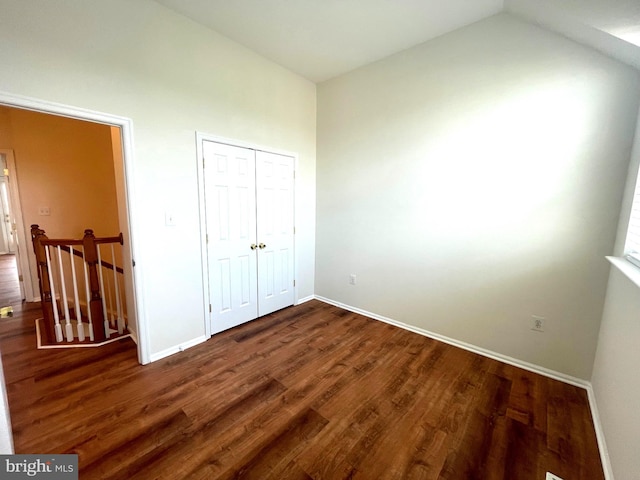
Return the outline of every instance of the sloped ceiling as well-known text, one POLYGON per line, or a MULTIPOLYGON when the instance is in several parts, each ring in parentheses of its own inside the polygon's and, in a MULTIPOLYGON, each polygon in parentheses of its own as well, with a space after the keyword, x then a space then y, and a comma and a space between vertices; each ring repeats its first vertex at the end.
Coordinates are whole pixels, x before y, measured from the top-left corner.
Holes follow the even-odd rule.
POLYGON ((640 67, 640 0, 366 0, 155 0, 168 8, 218 32, 292 71, 316 83, 329 79, 505 10, 533 21, 583 43, 588 44, 635 66, 640 67))
POLYGON ((320 82, 495 14, 503 9, 503 0, 155 0, 161 4, 216 31, 314 82, 320 82))
POLYGON ((563 15, 607 33, 636 46, 640 46, 640 0, 535 0, 535 4, 532 0, 521 0, 514 2, 507 0, 506 4, 528 4, 535 7, 539 12, 547 12, 552 11, 556 15, 563 15))

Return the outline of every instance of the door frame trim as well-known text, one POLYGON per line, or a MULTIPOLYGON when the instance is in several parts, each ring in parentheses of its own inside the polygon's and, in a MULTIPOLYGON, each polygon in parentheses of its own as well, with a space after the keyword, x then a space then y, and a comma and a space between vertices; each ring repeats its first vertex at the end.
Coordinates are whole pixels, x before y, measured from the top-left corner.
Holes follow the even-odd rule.
POLYGON ((297 284, 298 274, 298 250, 296 246, 296 236, 295 232, 296 218, 296 178, 295 173, 298 169, 299 157, 297 153, 256 144, 240 140, 227 138, 199 131, 195 131, 197 159, 197 172, 201 253, 202 291, 205 331, 206 339, 212 336, 211 320, 212 314, 209 309, 211 302, 209 291, 209 281, 206 218, 203 141, 210 141, 235 147, 245 148, 292 157, 294 161, 294 177, 293 181, 294 195, 293 215, 294 229, 293 241, 294 245, 294 305, 298 303, 298 288, 297 284))
MULTIPOLYGON (((72 106, 0 91, 0 105, 76 119, 118 127, 121 132, 124 191, 126 197, 125 208, 128 218, 119 218, 120 227, 123 232, 128 231, 130 242, 129 247, 132 259, 137 258, 136 252, 138 251, 134 226, 136 224, 133 210, 131 206, 134 202, 134 154, 133 121, 128 118, 72 106)), ((131 302, 134 312, 128 312, 129 318, 134 320, 137 328, 137 350, 139 363, 144 364, 150 363, 149 336, 149 330, 143 303, 142 277, 141 266, 122 265, 130 276, 133 285, 132 289, 134 296, 131 302)))
POLYGON ((17 239, 16 256, 19 261, 19 272, 22 276, 22 287, 25 300, 28 302, 38 301, 40 298, 36 296, 31 273, 31 267, 28 257, 28 246, 31 242, 28 240, 29 236, 25 227, 17 174, 14 151, 13 149, 0 149, 0 153, 4 154, 9 172, 10 207, 12 210, 11 214, 16 219, 16 231, 17 239))

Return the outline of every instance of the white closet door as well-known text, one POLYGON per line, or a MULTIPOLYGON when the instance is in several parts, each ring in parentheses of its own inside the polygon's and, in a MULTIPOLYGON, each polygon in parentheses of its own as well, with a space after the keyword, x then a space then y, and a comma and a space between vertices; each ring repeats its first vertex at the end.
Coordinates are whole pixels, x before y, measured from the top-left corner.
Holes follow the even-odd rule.
POLYGON ((257 236, 259 244, 258 257, 258 314, 261 316, 291 305, 294 303, 294 170, 294 158, 282 155, 257 151, 256 156, 257 222, 257 236))
POLYGON ((212 313, 212 333, 217 333, 258 317, 257 296, 256 201, 255 150, 231 146, 208 141, 203 141, 206 214, 208 245, 209 290, 212 313))

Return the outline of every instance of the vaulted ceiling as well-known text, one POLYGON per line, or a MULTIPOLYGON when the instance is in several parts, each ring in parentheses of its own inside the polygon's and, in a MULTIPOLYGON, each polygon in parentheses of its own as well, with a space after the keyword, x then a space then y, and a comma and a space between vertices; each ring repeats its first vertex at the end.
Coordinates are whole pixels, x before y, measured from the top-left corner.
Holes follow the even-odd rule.
POLYGON ((585 25, 633 44, 640 45, 640 0, 632 0, 369 0, 155 0, 171 9, 214 30, 281 65, 315 82, 321 82, 505 10, 521 14, 535 12, 535 17, 557 15, 585 25))

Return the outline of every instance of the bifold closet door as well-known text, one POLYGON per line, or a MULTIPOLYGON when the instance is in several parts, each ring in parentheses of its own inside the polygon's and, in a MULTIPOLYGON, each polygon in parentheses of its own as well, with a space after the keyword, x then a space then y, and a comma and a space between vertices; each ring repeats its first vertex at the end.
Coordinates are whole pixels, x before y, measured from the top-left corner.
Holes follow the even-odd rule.
POLYGON ((203 140, 205 197, 209 295, 211 306, 211 330, 214 334, 293 304, 294 294, 294 158, 287 156, 203 140))
POLYGON ((256 193, 255 182, 255 150, 203 141, 204 167, 209 285, 209 296, 211 303, 211 319, 212 333, 217 333, 256 318, 258 314, 257 291, 256 193))

